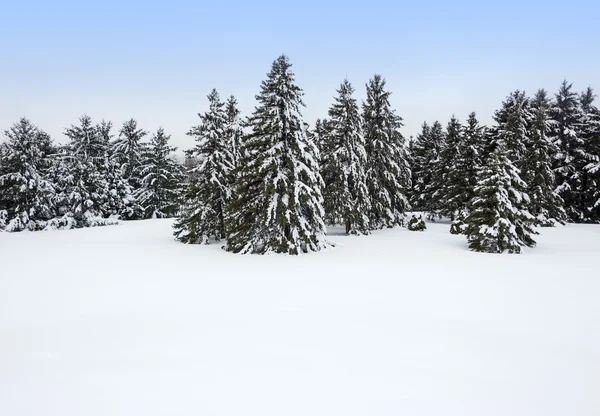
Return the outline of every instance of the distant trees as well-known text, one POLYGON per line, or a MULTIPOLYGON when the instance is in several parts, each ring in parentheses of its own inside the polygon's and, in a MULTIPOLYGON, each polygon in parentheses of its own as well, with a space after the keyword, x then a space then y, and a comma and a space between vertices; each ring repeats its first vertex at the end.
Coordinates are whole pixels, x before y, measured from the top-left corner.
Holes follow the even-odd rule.
MULTIPOLYGON (((277 57, 261 87, 254 113, 243 119, 234 95, 223 102, 215 89, 208 96, 208 110, 200 115, 200 124, 189 131, 197 146, 186 152, 181 164, 172 157, 176 148, 169 145, 170 136, 160 128, 150 137, 134 118, 124 122, 116 138, 110 121, 95 123, 86 114, 64 131, 69 142, 55 146, 50 136, 23 118, 5 132, 6 141, 0 144, 0 230, 11 231, 74 228, 113 224, 119 219, 163 218, 176 216, 174 235, 184 243, 205 243, 227 239, 224 249, 237 253, 302 253, 326 248, 325 227, 341 225, 347 234, 365 235, 374 230, 406 224, 405 213, 412 208, 434 221, 446 216, 452 220, 451 233, 465 234, 473 251, 520 252, 520 247, 534 245, 532 226, 552 226, 569 222, 600 223, 600 116, 591 87, 578 94, 566 80, 553 98, 543 89, 530 96, 519 90, 511 92, 493 115, 493 125, 483 126, 472 112, 463 124, 453 115, 445 127, 439 122, 423 123, 421 132, 407 144, 401 132, 403 120, 393 109, 384 77, 375 74, 366 85, 366 97, 360 109, 349 81, 343 80, 325 117, 317 119, 313 129, 303 120, 303 90, 297 85, 287 56, 277 57)), ((420 213, 411 222, 411 228, 422 230, 420 213)))

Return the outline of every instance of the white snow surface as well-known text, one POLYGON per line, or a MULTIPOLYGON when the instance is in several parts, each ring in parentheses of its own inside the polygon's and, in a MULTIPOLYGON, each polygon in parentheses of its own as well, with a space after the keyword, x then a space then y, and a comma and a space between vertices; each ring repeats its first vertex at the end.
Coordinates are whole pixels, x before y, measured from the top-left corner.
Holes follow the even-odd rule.
POLYGON ((281 416, 385 415, 436 416, 593 416, 600 414, 600 226, 576 225, 541 230, 537 247, 519 255, 470 253, 465 237, 448 234, 449 224, 429 224, 425 233, 392 228, 361 237, 344 237, 337 229, 329 238, 337 246, 327 251, 294 257, 283 255, 235 255, 221 250, 219 245, 184 245, 173 240, 170 220, 147 220, 106 227, 66 231, 0 233, 0 416, 75 416, 232 415, 281 416))

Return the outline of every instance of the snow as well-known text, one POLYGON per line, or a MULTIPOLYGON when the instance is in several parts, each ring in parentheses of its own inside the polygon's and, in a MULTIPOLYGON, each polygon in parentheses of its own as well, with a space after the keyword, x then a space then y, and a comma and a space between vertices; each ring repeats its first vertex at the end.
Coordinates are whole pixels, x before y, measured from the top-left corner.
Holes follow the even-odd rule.
POLYGON ((448 233, 449 224, 427 224, 427 231, 418 234, 404 229, 383 230, 366 237, 345 237, 336 229, 328 237, 337 247, 300 257, 237 255, 220 250, 220 245, 186 245, 173 240, 170 220, 146 220, 99 228, 64 231, 0 233, 0 416, 190 415, 329 416, 333 415, 530 416, 597 415, 600 403, 600 280, 597 266, 600 249, 600 226, 577 225, 541 230, 537 247, 517 256, 468 252, 466 238, 448 233))

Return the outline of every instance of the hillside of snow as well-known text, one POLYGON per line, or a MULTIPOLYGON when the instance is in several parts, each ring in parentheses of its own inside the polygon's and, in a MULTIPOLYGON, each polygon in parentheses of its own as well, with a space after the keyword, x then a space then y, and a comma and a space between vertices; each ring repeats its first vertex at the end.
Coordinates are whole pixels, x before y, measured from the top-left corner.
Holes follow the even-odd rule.
POLYGON ((126 222, 118 226, 68 231, 0 233, 0 416, 149 416, 158 415, 247 416, 508 416, 597 416, 600 409, 600 226, 573 225, 540 231, 538 246, 519 255, 494 255, 469 252, 465 238, 448 234, 448 224, 430 224, 423 234, 401 229, 384 230, 367 237, 347 237, 335 231, 328 238, 337 245, 332 250, 295 257, 236 255, 221 250, 219 245, 184 245, 173 240, 170 220, 126 222))

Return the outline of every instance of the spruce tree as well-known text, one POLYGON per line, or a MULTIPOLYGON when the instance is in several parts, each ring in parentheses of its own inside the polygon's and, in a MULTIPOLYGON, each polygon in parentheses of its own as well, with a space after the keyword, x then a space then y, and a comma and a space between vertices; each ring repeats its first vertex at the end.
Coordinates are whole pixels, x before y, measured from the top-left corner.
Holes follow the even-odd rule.
POLYGON ((453 199, 453 190, 455 186, 460 186, 456 183, 458 179, 462 180, 462 178, 457 178, 454 173, 457 168, 459 157, 459 146, 463 138, 463 127, 456 117, 453 115, 447 126, 444 143, 443 147, 441 151, 439 161, 435 166, 433 181, 436 185, 435 193, 433 194, 433 198, 439 206, 439 214, 449 216, 453 221, 463 208, 461 200, 453 199))
POLYGON ((335 102, 329 109, 329 130, 323 138, 322 151, 322 169, 325 186, 323 194, 324 199, 325 219, 329 225, 341 224, 345 226, 346 234, 360 235, 369 233, 368 215, 370 207, 369 195, 366 183, 366 154, 359 110, 356 100, 353 96, 354 90, 348 80, 344 80, 339 89, 335 102))
POLYGON ((228 139, 226 129, 227 113, 217 91, 213 89, 208 96, 209 104, 209 109, 205 114, 200 115, 201 125, 192 128, 187 134, 195 138, 197 143, 190 155, 198 157, 200 161, 199 165, 194 168, 194 173, 183 196, 184 201, 179 217, 174 225, 176 238, 185 243, 195 244, 202 243, 208 244, 211 237, 218 241, 225 237, 225 226, 226 206, 229 201, 231 192, 230 178, 234 165, 234 159, 228 139))
POLYGON ((159 128, 152 138, 148 151, 144 154, 144 158, 139 171, 141 179, 141 187, 136 195, 136 199, 142 208, 144 218, 167 218, 175 215, 178 208, 178 199, 183 179, 181 166, 169 156, 177 149, 168 145, 170 136, 165 134, 163 129, 159 128))
POLYGON ((240 156, 241 138, 243 134, 241 119, 237 101, 235 97, 232 94, 228 99, 225 105, 226 119, 225 129, 226 133, 227 141, 229 144, 230 150, 233 156, 234 166, 237 166, 240 156))
POLYGON ((117 221, 104 219, 102 208, 107 198, 106 192, 107 188, 106 179, 103 175, 102 167, 106 159, 107 150, 106 143, 106 138, 102 136, 97 126, 93 125, 90 117, 85 115, 80 118, 80 125, 73 125, 66 130, 65 134, 70 140, 68 147, 68 152, 65 157, 64 164, 59 170, 61 177, 57 178, 57 183, 64 196, 61 202, 64 206, 65 214, 73 219, 73 224, 77 227, 88 227, 113 224, 117 221))
POLYGON ((502 108, 496 111, 493 118, 496 123, 493 129, 493 139, 496 143, 500 141, 504 142, 508 156, 517 168, 521 169, 529 140, 529 126, 531 119, 530 103, 529 99, 523 91, 516 90, 509 95, 502 104, 502 108))
POLYGON ((521 253, 521 246, 531 247, 535 245, 532 235, 536 232, 532 229, 534 218, 525 208, 521 208, 528 199, 525 189, 526 185, 520 178, 518 170, 510 160, 504 142, 501 140, 496 142, 496 148, 490 157, 488 163, 479 170, 475 190, 475 196, 471 202, 469 214, 465 220, 466 226, 465 233, 469 243, 469 248, 474 251, 492 253, 521 253))
POLYGON ((50 156, 47 152, 52 148, 49 136, 35 126, 27 118, 22 118, 9 129, 5 133, 7 141, 1 145, 0 178, 0 210, 2 218, 0 226, 11 233, 27 229, 31 231, 43 229, 46 225, 46 221, 54 217, 54 187, 47 178, 45 170, 48 166, 48 160, 50 156))
MULTIPOLYGON (((466 127, 465 125, 462 129, 462 133, 458 135, 458 142, 456 145, 456 152, 451 152, 454 159, 454 161, 447 173, 444 185, 444 201, 451 214, 455 212, 457 216, 456 230, 459 230, 462 221, 468 213, 469 204, 474 195, 474 189, 477 184, 477 171, 482 165, 482 159, 481 155, 483 150, 484 130, 480 125, 474 112, 469 115, 466 127)), ((454 131, 454 127, 449 127, 450 131, 454 131)))
POLYGON ((414 194, 411 203, 415 209, 428 212, 430 219, 435 219, 441 207, 439 203, 439 199, 435 197, 443 184, 439 179, 437 173, 441 167, 441 154, 444 148, 445 140, 445 134, 442 126, 437 120, 430 127, 424 122, 421 132, 414 141, 413 150, 413 168, 412 168, 414 180, 414 194))
POLYGON ((534 216, 536 225, 545 226, 553 226, 557 223, 563 223, 566 219, 562 198, 556 193, 554 188, 555 176, 552 169, 551 146, 548 136, 548 132, 550 127, 549 112, 551 104, 546 91, 542 89, 537 91, 531 103, 531 121, 529 126, 528 141, 523 162, 522 175, 527 185, 527 192, 530 198, 529 211, 534 216))
POLYGON ((104 180, 103 184, 104 188, 102 191, 103 199, 100 205, 100 209, 102 216, 109 217, 118 217, 122 219, 135 219, 140 217, 142 209, 135 199, 132 188, 127 180, 123 177, 123 173, 118 162, 115 158, 111 157, 110 146, 112 139, 112 123, 103 121, 96 126, 97 132, 105 148, 103 158, 97 162, 98 169, 104 180))
POLYGON ((375 75, 367 85, 367 98, 363 105, 363 113, 365 140, 368 164, 367 171, 367 182, 371 203, 371 209, 369 215, 369 221, 371 229, 378 229, 404 224, 404 212, 410 207, 405 194, 410 188, 410 169, 408 165, 404 138, 401 133, 402 119, 392 110, 389 100, 391 93, 385 90, 385 80, 379 75, 375 75))
POLYGON ((324 237, 325 229, 321 190, 323 185, 317 160, 318 151, 314 142, 308 139, 306 127, 301 114, 303 92, 296 84, 289 59, 283 54, 274 62, 266 80, 262 82, 260 94, 256 96, 258 104, 247 123, 251 132, 243 139, 241 168, 233 200, 230 206, 231 215, 226 250, 238 253, 285 253, 294 255, 310 251, 317 251, 325 247, 324 237))
POLYGON ((581 131, 583 116, 579 103, 579 99, 576 93, 572 91, 572 85, 564 80, 556 96, 554 104, 550 111, 552 122, 552 128, 549 134, 556 149, 553 161, 553 167, 556 177, 556 191, 562 197, 569 220, 575 222, 585 221, 585 197, 582 180, 584 170, 589 163, 585 149, 585 142, 582 137, 581 131))
POLYGON ((147 145, 142 141, 148 132, 138 127, 137 121, 133 118, 125 121, 119 132, 117 140, 112 143, 111 155, 112 159, 116 161, 121 168, 123 177, 129 182, 134 192, 138 190, 140 186, 139 168, 141 164, 147 145))
POLYGON ((598 165, 600 160, 600 112, 594 104, 596 96, 590 86, 579 97, 582 116, 580 131, 583 144, 583 157, 588 161, 583 168, 581 176, 581 209, 583 216, 585 222, 589 222, 596 223, 600 222, 600 207, 598 204, 598 198, 600 195, 600 178, 598 165))

